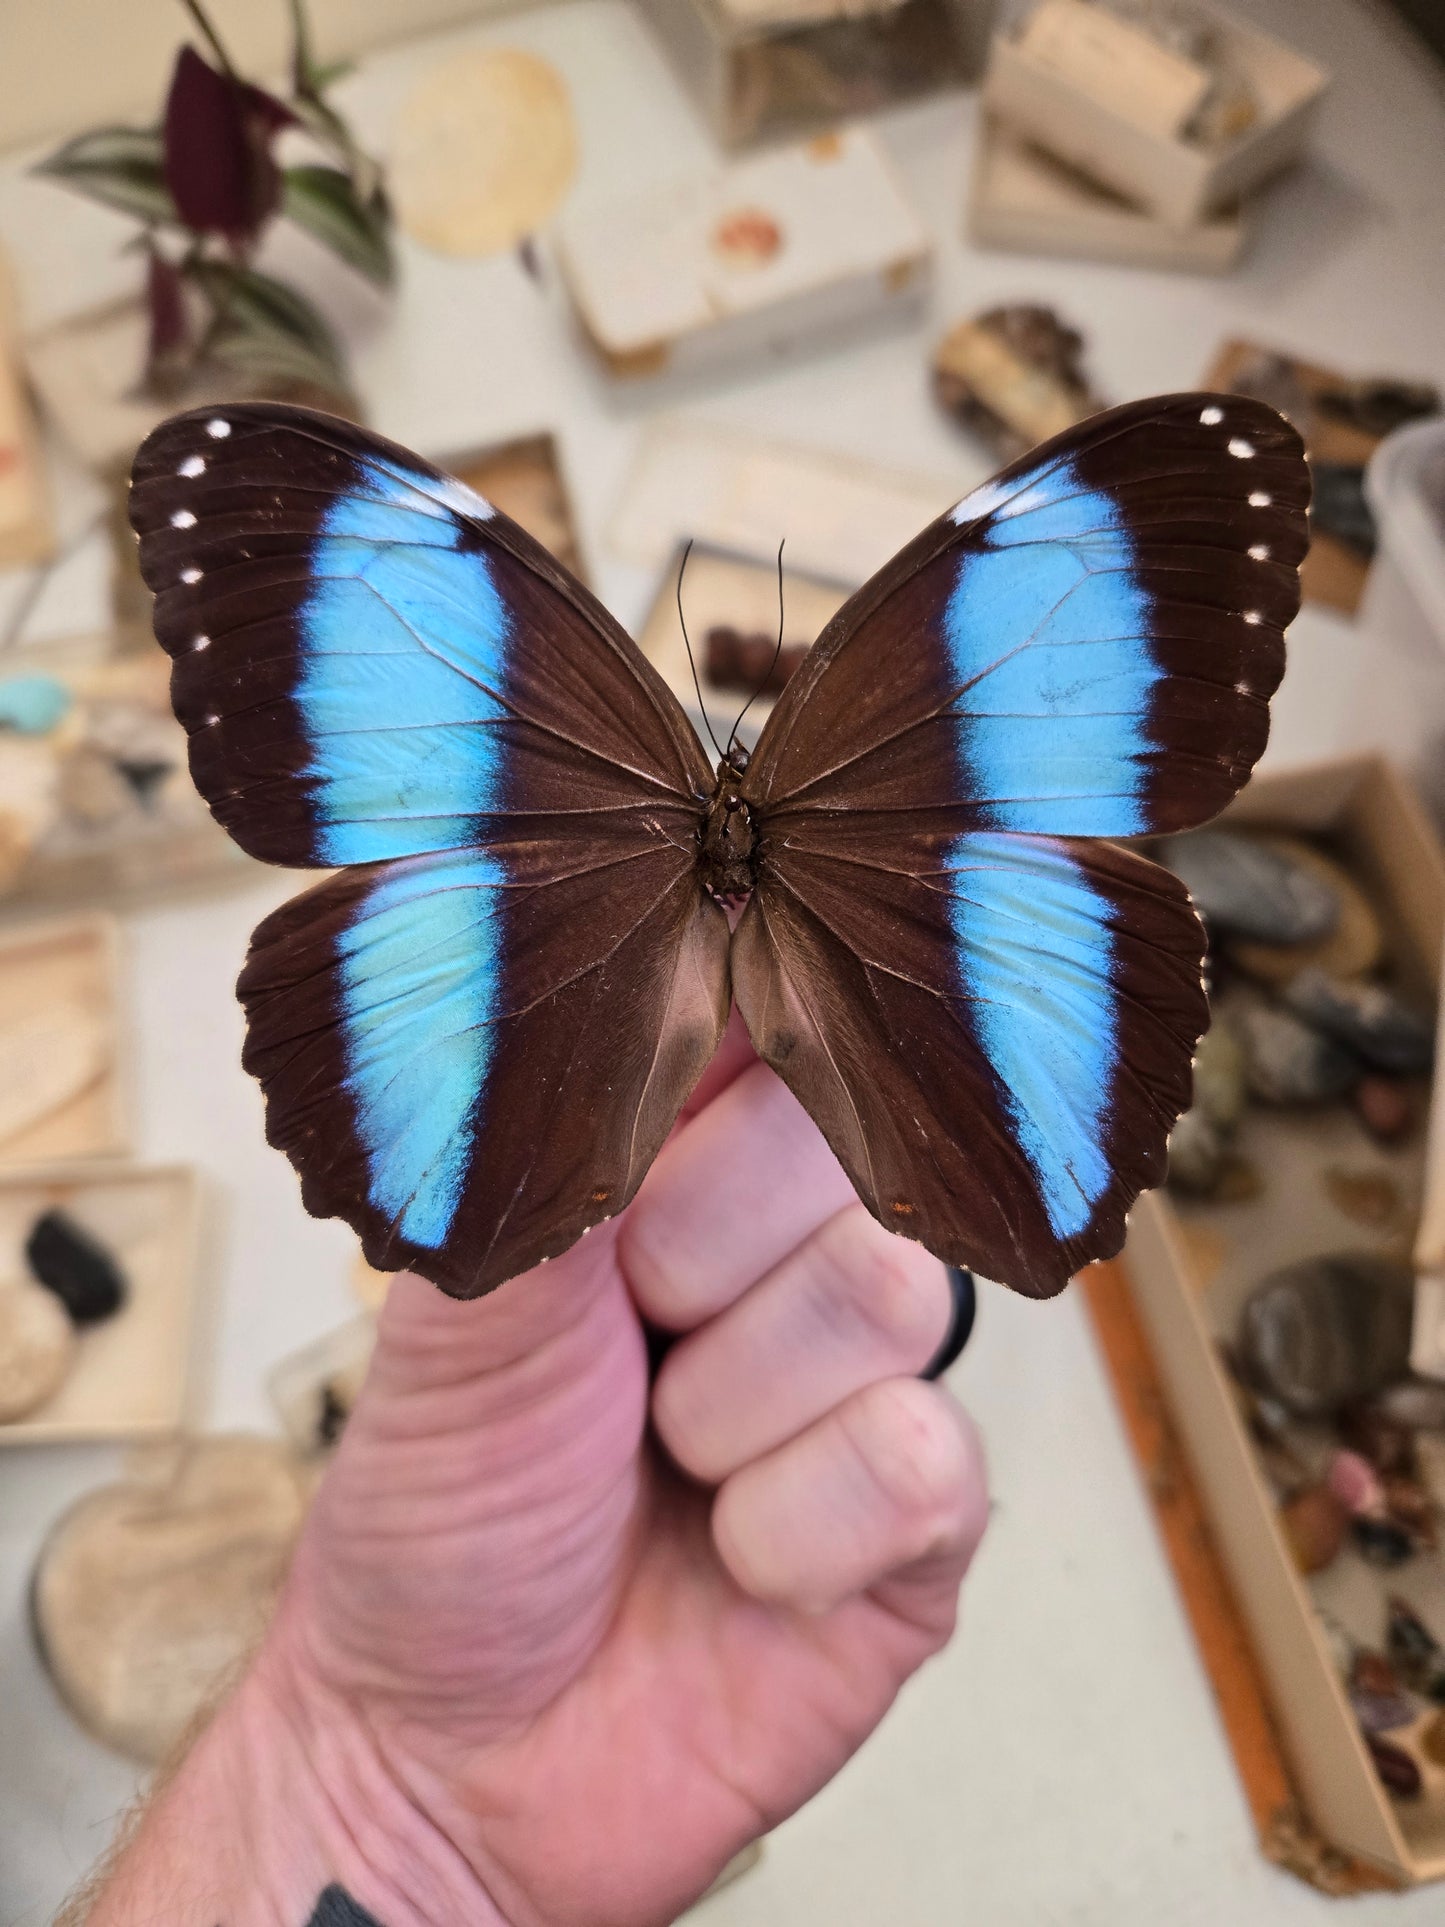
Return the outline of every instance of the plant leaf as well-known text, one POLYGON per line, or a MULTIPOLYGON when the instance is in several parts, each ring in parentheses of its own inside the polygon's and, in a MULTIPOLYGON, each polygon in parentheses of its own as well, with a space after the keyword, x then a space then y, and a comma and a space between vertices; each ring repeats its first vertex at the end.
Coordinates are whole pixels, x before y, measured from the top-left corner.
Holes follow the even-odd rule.
POLYGON ((374 197, 370 204, 361 202, 349 174, 325 165, 303 165, 287 169, 283 181, 282 212, 320 240, 344 261, 378 285, 389 286, 395 275, 385 204, 374 197))
POLYGON ((269 149, 270 128, 244 86, 214 69, 188 44, 178 54, 166 105, 164 128, 164 176, 182 220, 194 233, 219 233, 234 241, 251 241, 280 202, 280 176, 269 149))
POLYGON ((159 129, 111 127, 84 133, 64 145, 37 166, 36 171, 69 187, 106 206, 151 223, 179 224, 180 217, 165 179, 163 138, 159 129))
POLYGON ((215 316, 208 352, 213 359, 258 378, 268 377, 335 390, 346 386, 342 356, 330 328, 312 304, 294 290, 274 278, 232 263, 194 261, 184 270, 211 303, 215 316))

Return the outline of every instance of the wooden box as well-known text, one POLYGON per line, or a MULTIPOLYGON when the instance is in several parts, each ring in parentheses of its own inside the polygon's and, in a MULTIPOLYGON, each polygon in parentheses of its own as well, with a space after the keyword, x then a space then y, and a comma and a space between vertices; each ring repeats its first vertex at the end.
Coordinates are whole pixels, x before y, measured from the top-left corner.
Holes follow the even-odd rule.
MULTIPOLYGON (((1131 1217, 1125 1264, 1131 1292, 1227 1574, 1266 1682, 1275 1722, 1304 1808, 1325 1841, 1402 1883, 1445 1878, 1445 1770, 1424 1762, 1425 1792, 1415 1802, 1394 1802, 1379 1781, 1345 1693, 1310 1586, 1334 1581, 1336 1566, 1310 1583, 1301 1576, 1277 1522, 1276 1501, 1262 1472, 1220 1353, 1247 1281, 1288 1260, 1347 1243, 1366 1248, 1368 1237, 1299 1202, 1310 1131, 1334 1128, 1323 1119, 1277 1122, 1269 1159, 1273 1181, 1264 1201, 1224 1208, 1254 1215, 1234 1240, 1243 1260, 1208 1279, 1192 1224, 1207 1207, 1178 1206, 1162 1191, 1141 1197, 1131 1217)), ((1445 919, 1445 854, 1415 794, 1383 759, 1362 757, 1256 778, 1223 819, 1234 824, 1278 827, 1328 838, 1372 895, 1404 985, 1438 994, 1445 919)), ((1424 1553, 1379 1587, 1412 1598, 1430 1623, 1445 1626, 1445 1559, 1424 1553)), ((1348 1551, 1329 1609, 1346 1622, 1352 1609, 1349 1585, 1361 1570, 1348 1551)), ((1413 1163, 1416 1191, 1424 1181, 1424 1150, 1419 1144, 1399 1155, 1413 1163)))
POLYGON ((728 149, 797 135, 978 76, 986 49, 996 0, 641 0, 642 10, 720 142, 728 149))
POLYGON ((1099 182, 1177 226, 1188 226, 1226 209, 1303 154, 1328 77, 1323 70, 1276 39, 1202 3, 1195 10, 1213 23, 1223 61, 1245 81, 1260 110, 1252 126, 1218 145, 1205 145, 1182 134, 1149 129, 1070 82, 1064 73, 1029 56, 1017 30, 996 35, 983 94, 988 110, 998 119, 1099 182))
POLYGON ((30 1416, 0 1426, 0 1446, 82 1440, 136 1438, 174 1433, 188 1417, 187 1396, 191 1369, 198 1218, 196 1178, 191 1168, 72 1162, 0 1176, 0 1262, 5 1276, 26 1274, 22 1247, 32 1225, 45 1210, 63 1209, 113 1253, 130 1286, 127 1302, 111 1317, 79 1332, 76 1358, 59 1390, 30 1416))
POLYGON ((785 352, 818 336, 884 320, 917 317, 932 265, 932 241, 877 140, 856 127, 564 214, 556 234, 557 261, 583 333, 610 375, 624 379, 690 372, 745 358, 785 352))

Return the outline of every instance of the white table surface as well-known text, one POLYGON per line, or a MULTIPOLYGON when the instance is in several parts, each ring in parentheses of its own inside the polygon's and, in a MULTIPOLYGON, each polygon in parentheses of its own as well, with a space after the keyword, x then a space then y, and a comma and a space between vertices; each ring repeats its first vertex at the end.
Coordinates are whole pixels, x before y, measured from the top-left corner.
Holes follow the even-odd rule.
MULTIPOLYGON (((762 1868, 708 1906, 709 1927, 1047 1926, 1172 1927, 1324 1922, 1339 1910, 1261 1860, 1222 1732, 1077 1295, 1040 1308, 993 1289, 954 1382, 988 1435, 997 1509, 952 1648, 911 1686, 881 1732, 839 1779, 771 1841, 762 1868)), ((1314 162, 1269 193, 1247 263, 1221 281, 971 251, 958 236, 976 100, 954 97, 887 116, 880 125, 940 243, 937 291, 925 326, 732 374, 666 405, 711 420, 976 483, 992 465, 929 401, 926 351, 949 321, 1001 299, 1050 300, 1086 332, 1097 385, 1114 398, 1194 385, 1223 335, 1242 332, 1345 368, 1415 373, 1445 383, 1445 94, 1423 51, 1359 0, 1258 0, 1248 11, 1334 70, 1314 162)), ((351 1315, 349 1233, 304 1217, 289 1166, 263 1143, 259 1095, 237 1067, 242 1027, 230 990, 252 923, 292 888, 292 879, 260 873, 241 890, 127 916, 124 1026, 133 1055, 135 1143, 143 1158, 194 1160, 210 1203, 207 1270, 219 1344, 198 1407, 212 1428, 271 1426, 261 1382, 271 1362, 351 1315)), ((378 427, 422 449, 452 447, 546 424, 558 429, 594 581, 623 621, 639 620, 654 584, 605 552, 601 532, 649 411, 646 401, 613 397, 575 348, 559 309, 511 261, 449 262, 406 246, 396 322, 363 345, 356 365, 378 427)), ((120 1466, 116 1449, 53 1448, 0 1453, 0 1927, 38 1927, 103 1846, 141 1776, 76 1730, 35 1663, 24 1618, 27 1578, 42 1534, 64 1506, 120 1466)), ((641 27, 618 0, 576 0, 375 58, 347 84, 346 99, 378 147, 410 79, 458 43, 533 47, 561 68, 575 96, 583 156, 578 198, 697 166, 711 154, 707 136, 641 27)), ((1444 712, 1445 668, 1311 608, 1298 620, 1270 758, 1290 762, 1374 742, 1415 751, 1444 712)), ((11 167, 0 169, 0 239, 16 266, 28 320, 37 323, 124 285, 115 224, 11 167)), ((103 622, 103 557, 92 547, 64 568, 36 612, 35 634, 72 634, 103 622)), ((1445 1892, 1354 1902, 1354 1927, 1440 1921, 1445 1892)), ((86 484, 60 464, 62 520, 78 528, 94 505, 86 484)), ((0 618, 19 585, 0 579, 0 618)))

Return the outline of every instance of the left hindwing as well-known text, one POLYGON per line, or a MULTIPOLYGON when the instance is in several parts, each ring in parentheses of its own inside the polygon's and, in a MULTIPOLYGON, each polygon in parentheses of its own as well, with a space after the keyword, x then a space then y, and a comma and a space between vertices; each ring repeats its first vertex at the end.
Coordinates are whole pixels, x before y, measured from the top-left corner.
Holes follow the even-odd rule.
POLYGON ((734 938, 734 990, 756 1046, 815 1115, 863 1197, 883 1222, 950 1258, 1037 1296, 1057 1291, 1080 1264, 1118 1249, 1132 1198, 1162 1175, 1168 1131, 1189 1097, 1191 1055, 1205 1020, 1201 929, 1181 886, 1143 858, 1091 841, 1190 828, 1217 813, 1244 781, 1267 740, 1268 699, 1283 672, 1283 629, 1297 610, 1309 487, 1299 436, 1271 410, 1243 398, 1186 394, 1114 409, 1035 451, 938 520, 840 610, 774 708, 742 784, 759 833, 759 884, 734 938))

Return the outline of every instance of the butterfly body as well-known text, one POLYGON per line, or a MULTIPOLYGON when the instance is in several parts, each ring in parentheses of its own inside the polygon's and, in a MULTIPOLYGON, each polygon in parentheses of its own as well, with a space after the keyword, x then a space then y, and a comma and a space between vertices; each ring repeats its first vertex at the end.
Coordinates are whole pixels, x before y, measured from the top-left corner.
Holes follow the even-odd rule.
POLYGON ((338 871, 260 925, 238 988, 249 1019, 245 1061, 266 1091, 268 1135, 297 1165, 307 1209, 353 1223, 373 1265, 416 1268, 457 1296, 475 1296, 558 1251, 628 1202, 738 1005, 757 1049, 805 1103, 874 1214, 947 1260, 1045 1297, 1087 1260, 1118 1248, 1132 1197, 1162 1175, 1168 1130, 1189 1099, 1191 1053, 1205 1022, 1202 931, 1182 885, 1118 841, 1202 823, 1234 794, 1263 748, 1306 540, 1307 473, 1296 434, 1260 403, 1180 395, 1112 411, 1027 457, 925 530, 839 610, 779 697, 750 755, 734 742, 711 768, 680 705, 610 615, 515 523, 402 448, 303 410, 254 406, 176 417, 147 440, 136 461, 131 513, 198 785, 236 840, 264 860, 338 871))

